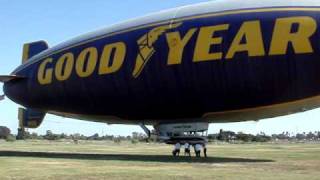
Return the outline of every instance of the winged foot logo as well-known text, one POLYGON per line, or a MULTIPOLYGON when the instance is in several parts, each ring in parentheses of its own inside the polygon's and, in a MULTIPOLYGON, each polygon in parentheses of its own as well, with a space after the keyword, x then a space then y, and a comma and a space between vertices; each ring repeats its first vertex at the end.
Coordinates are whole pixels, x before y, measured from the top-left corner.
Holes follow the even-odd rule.
POLYGON ((137 78, 140 74, 144 68, 147 63, 151 58, 156 51, 154 47, 153 46, 157 41, 161 35, 162 35, 166 32, 172 29, 174 29, 182 25, 182 23, 174 23, 176 24, 172 24, 160 26, 153 29, 146 34, 141 37, 137 42, 137 43, 139 47, 139 52, 137 56, 135 66, 132 74, 134 78, 137 78))

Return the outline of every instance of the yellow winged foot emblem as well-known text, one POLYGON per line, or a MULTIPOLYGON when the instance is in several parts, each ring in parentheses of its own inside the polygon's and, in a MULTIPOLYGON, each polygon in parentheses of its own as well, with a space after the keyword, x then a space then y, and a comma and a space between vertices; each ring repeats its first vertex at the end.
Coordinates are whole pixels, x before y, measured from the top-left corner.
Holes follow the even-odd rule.
POLYGON ((183 23, 174 23, 176 24, 172 24, 160 26, 153 29, 146 34, 141 37, 137 42, 137 43, 139 47, 139 52, 136 59, 136 62, 133 73, 133 77, 136 78, 139 76, 146 64, 150 59, 156 51, 155 50, 153 46, 159 38, 162 35, 169 30, 179 27, 183 23))

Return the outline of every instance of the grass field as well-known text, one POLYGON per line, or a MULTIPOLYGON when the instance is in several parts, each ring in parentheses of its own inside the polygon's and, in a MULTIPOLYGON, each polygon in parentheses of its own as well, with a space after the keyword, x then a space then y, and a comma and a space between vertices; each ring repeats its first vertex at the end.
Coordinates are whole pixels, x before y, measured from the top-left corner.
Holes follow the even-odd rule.
POLYGON ((155 144, 133 144, 124 142, 117 144, 110 142, 81 142, 77 145, 70 142, 26 141, 17 141, 12 143, 4 142, 0 142, 0 179, 71 179, 124 179, 128 180, 135 179, 201 179, 205 180, 214 179, 306 179, 310 180, 315 179, 320 179, 320 144, 212 144, 208 146, 208 153, 209 157, 205 159, 181 157, 175 158, 171 157, 171 146, 155 144))

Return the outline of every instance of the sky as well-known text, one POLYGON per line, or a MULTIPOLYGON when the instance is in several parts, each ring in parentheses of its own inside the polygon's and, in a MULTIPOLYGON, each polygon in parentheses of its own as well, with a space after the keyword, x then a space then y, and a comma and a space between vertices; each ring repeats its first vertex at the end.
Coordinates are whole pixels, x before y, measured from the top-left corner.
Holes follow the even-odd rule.
MULTIPOLYGON (((0 0, 0 75, 8 75, 21 63, 22 51, 22 45, 25 43, 40 40, 44 40, 48 42, 49 46, 53 46, 74 37, 103 27, 107 27, 113 24, 133 18, 143 16, 149 13, 167 9, 201 2, 205 2, 205 0, 128 0, 124 1, 114 0, 92 0, 88 1, 72 0, 60 0, 50 1, 30 0, 26 1, 0 0)), ((315 131, 320 130, 320 108, 307 112, 255 122, 232 123, 226 124, 210 124, 209 133, 215 133, 222 129, 255 134, 261 132, 266 132, 267 134, 280 133, 287 131, 291 133, 315 131)), ((55 133, 65 133, 69 134, 78 133, 89 135, 96 133, 103 135, 130 135, 134 132, 143 132, 139 126, 117 125, 109 125, 105 124, 74 120, 51 115, 47 115, 43 123, 38 129, 29 131, 44 134, 47 130, 51 130, 55 133)), ((18 105, 8 99, 0 102, 0 126, 7 126, 15 133, 18 126, 17 113, 18 105)), ((3 94, 2 88, 0 83, 0 95, 3 94)))

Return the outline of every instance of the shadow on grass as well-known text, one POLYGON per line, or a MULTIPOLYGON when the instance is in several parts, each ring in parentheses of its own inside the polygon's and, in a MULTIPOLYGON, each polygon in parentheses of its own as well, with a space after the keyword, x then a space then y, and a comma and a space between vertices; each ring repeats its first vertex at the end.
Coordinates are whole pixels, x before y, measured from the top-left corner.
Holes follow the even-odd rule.
POLYGON ((174 157, 166 155, 147 155, 125 154, 97 154, 75 153, 71 153, 49 152, 35 152, 13 151, 0 151, 0 157, 27 157, 42 158, 65 159, 88 160, 99 160, 114 161, 112 160, 119 161, 130 161, 153 162, 160 162, 167 163, 176 162, 199 163, 253 163, 274 162, 273 160, 259 159, 236 158, 220 157, 209 157, 205 158, 187 157, 182 156, 180 157, 174 157))

